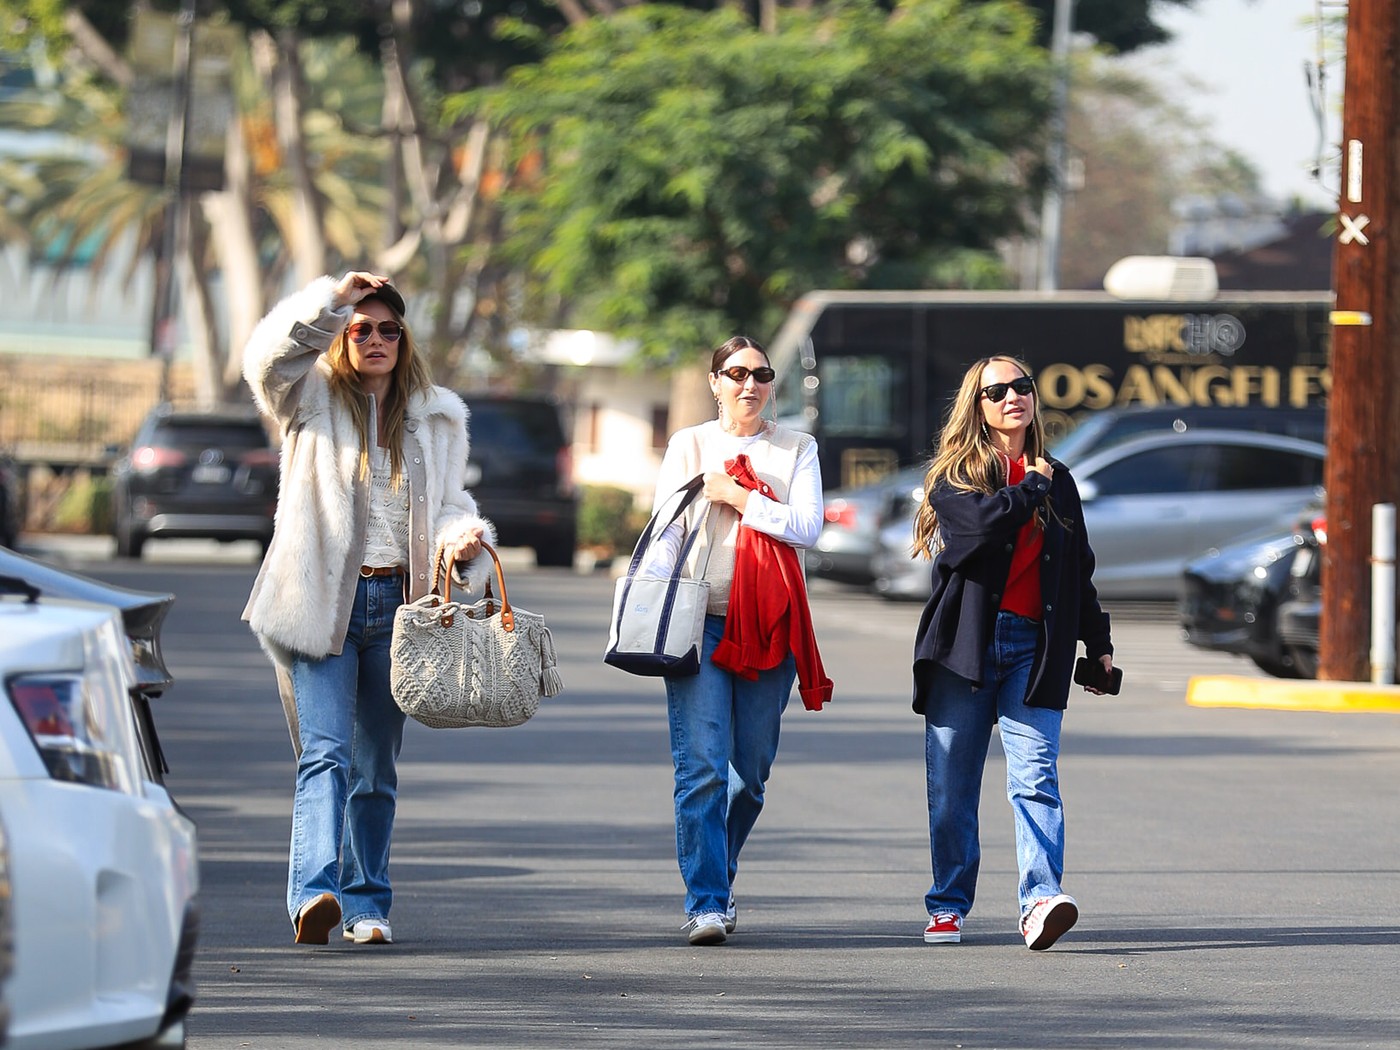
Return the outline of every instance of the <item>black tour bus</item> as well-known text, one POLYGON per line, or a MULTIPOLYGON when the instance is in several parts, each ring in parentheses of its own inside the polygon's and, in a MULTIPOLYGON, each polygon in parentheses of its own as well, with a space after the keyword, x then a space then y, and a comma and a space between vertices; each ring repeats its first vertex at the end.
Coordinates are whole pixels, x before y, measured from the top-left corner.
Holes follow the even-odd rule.
POLYGON ((818 438, 824 485, 828 488, 862 485, 928 456, 961 376, 971 362, 990 353, 1010 353, 1027 361, 1036 376, 1048 438, 1053 441, 1094 410, 1141 405, 1242 405, 1299 408, 1324 405, 1330 386, 1329 350, 1331 297, 1330 292, 1226 293, 1208 302, 1127 301, 1096 292, 860 292, 816 291, 799 300, 768 349, 778 375, 777 412, 783 422, 811 432, 818 438))

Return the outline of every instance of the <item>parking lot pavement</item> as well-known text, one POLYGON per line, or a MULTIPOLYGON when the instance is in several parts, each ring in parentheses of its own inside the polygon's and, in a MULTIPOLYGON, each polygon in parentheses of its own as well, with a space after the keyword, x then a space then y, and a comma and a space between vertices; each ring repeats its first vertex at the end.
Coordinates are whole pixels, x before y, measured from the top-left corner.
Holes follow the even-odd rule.
POLYGON ((980 891, 961 946, 924 946, 922 900, 929 878, 922 721, 909 710, 909 654, 919 608, 855 592, 814 589, 813 619, 837 697, 821 713, 790 706, 764 814, 745 852, 738 881, 739 931, 725 946, 692 949, 681 934, 682 889, 675 862, 671 771, 662 683, 622 674, 601 663, 612 585, 606 574, 524 569, 507 573, 513 602, 548 616, 566 685, 528 724, 512 730, 436 731, 412 724, 404 739, 394 851, 394 946, 293 946, 283 903, 293 762, 270 668, 237 616, 256 566, 114 561, 80 566, 114 583, 178 593, 163 640, 177 683, 156 711, 175 797, 199 824, 202 925, 190 1050, 378 1050, 383 1047, 680 1050, 698 1046, 849 1050, 948 1047, 1042 1050, 1239 1050, 1395 1048, 1400 1016, 1391 985, 1400 928, 1390 915, 1400 857, 1400 717, 1195 708, 1182 701, 1192 675, 1247 670, 1243 661, 1186 647, 1166 610, 1111 607, 1125 683, 1121 697, 1073 695, 1060 770, 1068 827, 1066 888, 1081 902, 1081 922, 1051 953, 1029 953, 1016 933, 1016 852, 996 737, 983 786, 980 891))

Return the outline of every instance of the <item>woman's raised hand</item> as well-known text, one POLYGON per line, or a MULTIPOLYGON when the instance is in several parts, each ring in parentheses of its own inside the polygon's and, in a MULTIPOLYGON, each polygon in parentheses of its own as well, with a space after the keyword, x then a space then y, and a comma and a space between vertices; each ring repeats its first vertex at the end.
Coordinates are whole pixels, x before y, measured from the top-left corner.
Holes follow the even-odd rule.
POLYGON ((333 298, 333 306, 337 308, 358 303, 364 298, 390 282, 388 277, 365 271, 349 271, 336 283, 333 298))
POLYGON ((1027 464, 1027 470, 1041 474, 1048 479, 1052 479, 1053 475, 1053 469, 1048 460, 1042 457, 1037 457, 1027 464))

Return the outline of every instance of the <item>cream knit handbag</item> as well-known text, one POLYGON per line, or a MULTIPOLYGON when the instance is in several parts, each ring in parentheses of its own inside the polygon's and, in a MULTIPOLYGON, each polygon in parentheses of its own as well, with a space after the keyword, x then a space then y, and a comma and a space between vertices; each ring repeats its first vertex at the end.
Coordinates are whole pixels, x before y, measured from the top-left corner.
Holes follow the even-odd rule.
POLYGON ((395 702, 406 714, 430 728, 505 727, 520 725, 537 713, 541 696, 555 696, 562 688, 552 638, 542 616, 510 605, 500 561, 492 546, 481 543, 494 561, 499 600, 492 595, 489 580, 485 598, 468 606, 451 599, 451 578, 442 552, 435 567, 433 592, 396 610, 391 646, 391 689, 395 702), (441 580, 444 594, 436 593, 441 580))

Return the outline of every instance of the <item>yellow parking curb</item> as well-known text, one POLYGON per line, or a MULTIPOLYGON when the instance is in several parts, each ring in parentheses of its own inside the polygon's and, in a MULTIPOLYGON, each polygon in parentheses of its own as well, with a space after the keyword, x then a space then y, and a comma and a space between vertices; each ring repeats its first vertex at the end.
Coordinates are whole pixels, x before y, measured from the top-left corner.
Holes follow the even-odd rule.
POLYGON ((1263 679, 1243 676, 1215 675, 1193 677, 1187 682, 1186 701, 1188 705, 1202 707, 1225 707, 1328 712, 1400 712, 1400 685, 1377 685, 1368 683, 1263 679))

